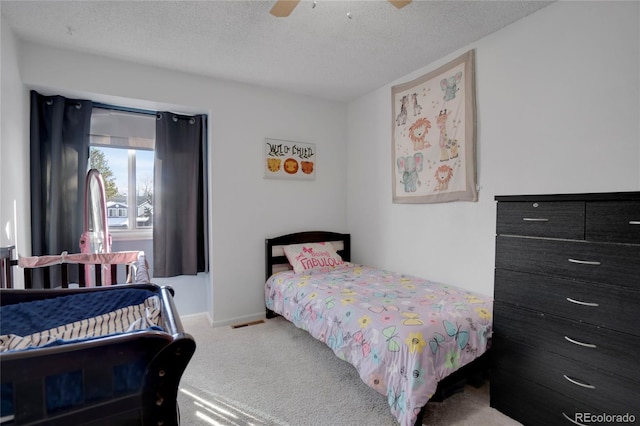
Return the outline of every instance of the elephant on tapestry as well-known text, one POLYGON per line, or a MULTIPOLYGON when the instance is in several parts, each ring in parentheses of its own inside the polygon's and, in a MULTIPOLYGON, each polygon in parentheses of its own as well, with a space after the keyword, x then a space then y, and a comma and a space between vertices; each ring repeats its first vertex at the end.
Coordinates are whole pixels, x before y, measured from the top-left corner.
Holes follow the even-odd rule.
POLYGON ((457 86, 460 82, 462 78, 463 72, 458 72, 453 76, 448 77, 450 78, 445 78, 441 80, 440 84, 441 88, 445 93, 443 98, 445 102, 450 101, 454 99, 459 89, 457 86))
POLYGON ((402 175, 401 183, 404 184, 404 192, 416 192, 417 188, 420 183, 418 174, 423 168, 423 153, 417 153, 412 156, 400 157, 397 160, 397 164, 398 170, 402 175))

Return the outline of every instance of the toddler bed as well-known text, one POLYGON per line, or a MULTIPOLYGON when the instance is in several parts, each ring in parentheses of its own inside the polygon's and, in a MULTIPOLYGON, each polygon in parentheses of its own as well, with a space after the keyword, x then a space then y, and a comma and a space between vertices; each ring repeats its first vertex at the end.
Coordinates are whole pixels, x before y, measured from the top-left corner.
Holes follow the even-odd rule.
POLYGON ((266 269, 265 302, 268 317, 281 315, 330 347, 338 357, 352 364, 366 384, 387 397, 391 412, 402 426, 421 424, 426 403, 434 398, 438 386, 470 366, 485 359, 481 356, 489 349, 492 330, 492 299, 463 289, 410 276, 350 263, 350 235, 326 232, 305 232, 266 239, 266 269))
POLYGON ((195 350, 195 340, 184 331, 174 304, 172 288, 150 284, 123 284, 95 288, 24 290, 0 289, 0 389, 1 403, 0 424, 5 425, 38 424, 57 425, 149 425, 175 425, 179 423, 179 413, 176 401, 179 381, 195 350))

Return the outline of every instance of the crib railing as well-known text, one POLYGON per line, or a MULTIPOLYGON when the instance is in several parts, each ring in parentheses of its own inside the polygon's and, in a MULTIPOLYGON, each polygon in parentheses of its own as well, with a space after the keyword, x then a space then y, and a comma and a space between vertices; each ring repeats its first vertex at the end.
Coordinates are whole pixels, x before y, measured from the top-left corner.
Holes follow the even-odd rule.
POLYGON ((23 268, 24 278, 24 284, 26 289, 40 288, 44 289, 61 287, 69 288, 70 284, 76 284, 80 287, 102 286, 120 283, 150 283, 147 262, 143 251, 128 251, 98 254, 71 254, 63 253, 59 255, 21 257, 15 258, 13 246, 1 248, 1 256, 2 288, 13 288, 13 267, 23 268), (93 277, 85 277, 86 265, 93 266, 93 277), (103 268, 108 268, 111 274, 103 274, 103 268), (104 276, 111 277, 111 282, 105 282, 104 276), (118 279, 118 270, 123 272, 122 278, 118 279))
MULTIPOLYGON (((15 246, 10 246, 6 247, 0 247, 0 288, 13 288, 12 259, 14 258, 13 253, 15 246)), ((17 265, 17 259, 15 263, 17 265)))

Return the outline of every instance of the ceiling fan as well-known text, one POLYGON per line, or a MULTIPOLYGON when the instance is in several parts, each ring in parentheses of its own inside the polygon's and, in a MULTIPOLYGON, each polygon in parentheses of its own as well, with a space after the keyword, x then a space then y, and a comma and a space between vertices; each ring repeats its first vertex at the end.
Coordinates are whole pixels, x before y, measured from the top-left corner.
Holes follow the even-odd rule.
MULTIPOLYGON (((275 4, 269 12, 276 17, 288 17, 300 1, 301 0, 277 0, 275 4)), ((394 6, 399 9, 409 4, 413 0, 386 0, 394 6)))

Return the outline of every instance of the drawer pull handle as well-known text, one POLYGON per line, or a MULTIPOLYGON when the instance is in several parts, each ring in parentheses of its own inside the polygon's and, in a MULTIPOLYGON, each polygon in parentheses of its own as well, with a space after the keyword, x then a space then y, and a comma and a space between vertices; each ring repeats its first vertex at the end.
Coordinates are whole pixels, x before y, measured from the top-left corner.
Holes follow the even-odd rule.
POLYGON ((588 265, 601 265, 601 262, 597 261, 591 261, 575 259, 569 258, 568 261, 572 263, 588 265))
POLYGON ((566 375, 563 375, 564 378, 568 381, 578 386, 589 389, 595 389, 595 386, 581 382, 571 378, 566 375))
POLYGON ((528 218, 526 217, 522 219, 523 221, 532 222, 547 222, 550 220, 546 218, 528 218))
POLYGON ((631 220, 630 222, 629 220, 629 224, 632 225, 640 225, 640 221, 631 220))
POLYGON ((587 426, 586 424, 580 423, 573 419, 563 412, 562 413, 562 414, 566 419, 575 424, 581 426, 587 426))
POLYGON ((577 345, 589 348, 596 348, 598 347, 594 344, 586 343, 577 341, 577 340, 572 339, 567 336, 564 336, 565 339, 570 342, 577 345))
POLYGON ((569 297, 567 297, 566 300, 572 303, 585 306, 594 307, 598 307, 599 305, 598 303, 590 302, 585 302, 573 299, 569 297))

